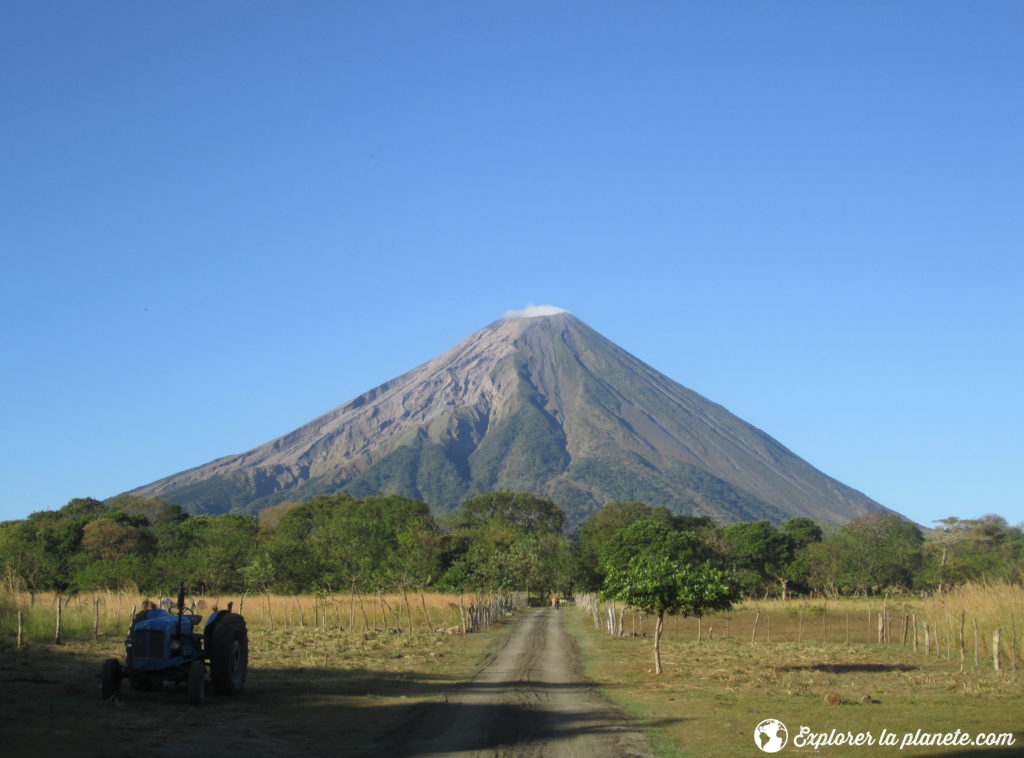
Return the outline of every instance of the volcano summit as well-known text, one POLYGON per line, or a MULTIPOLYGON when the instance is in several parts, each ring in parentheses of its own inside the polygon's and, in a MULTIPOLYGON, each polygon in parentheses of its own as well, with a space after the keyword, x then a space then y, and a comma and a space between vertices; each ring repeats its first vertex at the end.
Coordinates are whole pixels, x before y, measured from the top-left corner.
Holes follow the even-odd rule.
POLYGON ((512 311, 438 357, 366 393, 287 434, 247 452, 223 458, 134 490, 133 494, 158 496, 194 512, 256 511, 279 502, 304 500, 318 493, 344 491, 360 496, 381 492, 400 494, 425 501, 442 513, 475 493, 497 490, 521 490, 552 498, 576 523, 607 502, 637 500, 726 522, 764 518, 778 523, 792 516, 806 516, 822 522, 841 523, 884 507, 817 470, 776 441, 709 400, 666 377, 597 333, 570 313, 552 306, 531 306, 523 311, 512 311))

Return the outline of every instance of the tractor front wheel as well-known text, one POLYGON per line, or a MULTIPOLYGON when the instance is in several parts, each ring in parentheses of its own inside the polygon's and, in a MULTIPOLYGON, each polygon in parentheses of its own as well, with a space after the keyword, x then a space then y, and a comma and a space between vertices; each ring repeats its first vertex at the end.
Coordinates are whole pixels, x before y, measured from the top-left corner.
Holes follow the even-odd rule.
POLYGON ((188 669, 187 684, 189 702, 193 705, 200 705, 203 703, 205 694, 205 666, 201 660, 193 660, 188 669))
POLYGON ((247 671, 248 649, 247 631, 244 619, 241 615, 232 613, 217 621, 209 649, 211 678, 214 688, 219 694, 236 695, 242 691, 246 678, 247 671))
POLYGON ((122 675, 120 664, 116 659, 106 659, 103 665, 101 673, 101 693, 102 699, 106 700, 118 694, 119 694, 122 675))

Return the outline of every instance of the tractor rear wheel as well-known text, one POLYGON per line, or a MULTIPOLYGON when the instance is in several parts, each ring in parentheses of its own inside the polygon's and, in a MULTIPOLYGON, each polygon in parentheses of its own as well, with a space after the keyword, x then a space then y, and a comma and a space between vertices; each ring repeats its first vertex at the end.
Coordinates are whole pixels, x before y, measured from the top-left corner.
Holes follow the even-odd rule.
POLYGON ((247 671, 248 649, 247 631, 244 619, 240 614, 231 613, 216 623, 209 651, 211 677, 214 688, 219 694, 236 695, 241 692, 245 682, 247 671))
POLYGON ((203 703, 205 694, 205 666, 201 660, 193 660, 188 669, 187 684, 189 702, 193 705, 200 705, 203 703))
POLYGON ((104 661, 101 673, 101 695, 102 699, 106 700, 119 693, 122 675, 119 662, 115 659, 111 658, 104 661))

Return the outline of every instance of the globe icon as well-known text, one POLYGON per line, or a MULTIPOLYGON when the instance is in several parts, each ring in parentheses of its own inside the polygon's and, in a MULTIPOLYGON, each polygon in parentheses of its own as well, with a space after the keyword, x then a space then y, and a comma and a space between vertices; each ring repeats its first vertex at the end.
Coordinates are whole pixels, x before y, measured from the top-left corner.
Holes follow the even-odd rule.
POLYGON ((788 731, 785 725, 776 719, 765 719, 756 726, 754 732, 755 745, 765 753, 776 753, 782 750, 788 742, 788 731))

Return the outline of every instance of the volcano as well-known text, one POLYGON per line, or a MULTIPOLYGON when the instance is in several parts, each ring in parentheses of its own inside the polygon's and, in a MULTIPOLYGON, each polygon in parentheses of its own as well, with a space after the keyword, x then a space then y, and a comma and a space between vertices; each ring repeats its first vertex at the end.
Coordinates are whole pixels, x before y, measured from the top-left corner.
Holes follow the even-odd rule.
POLYGON ((421 500, 442 514, 473 494, 497 490, 527 491, 555 500, 575 524, 609 501, 636 501, 665 506, 680 514, 707 515, 721 522, 764 519, 777 523, 798 515, 837 525, 884 507, 861 493, 823 474, 765 433, 640 361, 569 313, 551 306, 514 312, 476 332, 445 353, 282 436, 242 454, 228 456, 136 489, 132 494, 158 496, 193 513, 252 512, 286 501, 301 501, 320 493, 347 492, 357 496, 390 492, 421 500))

